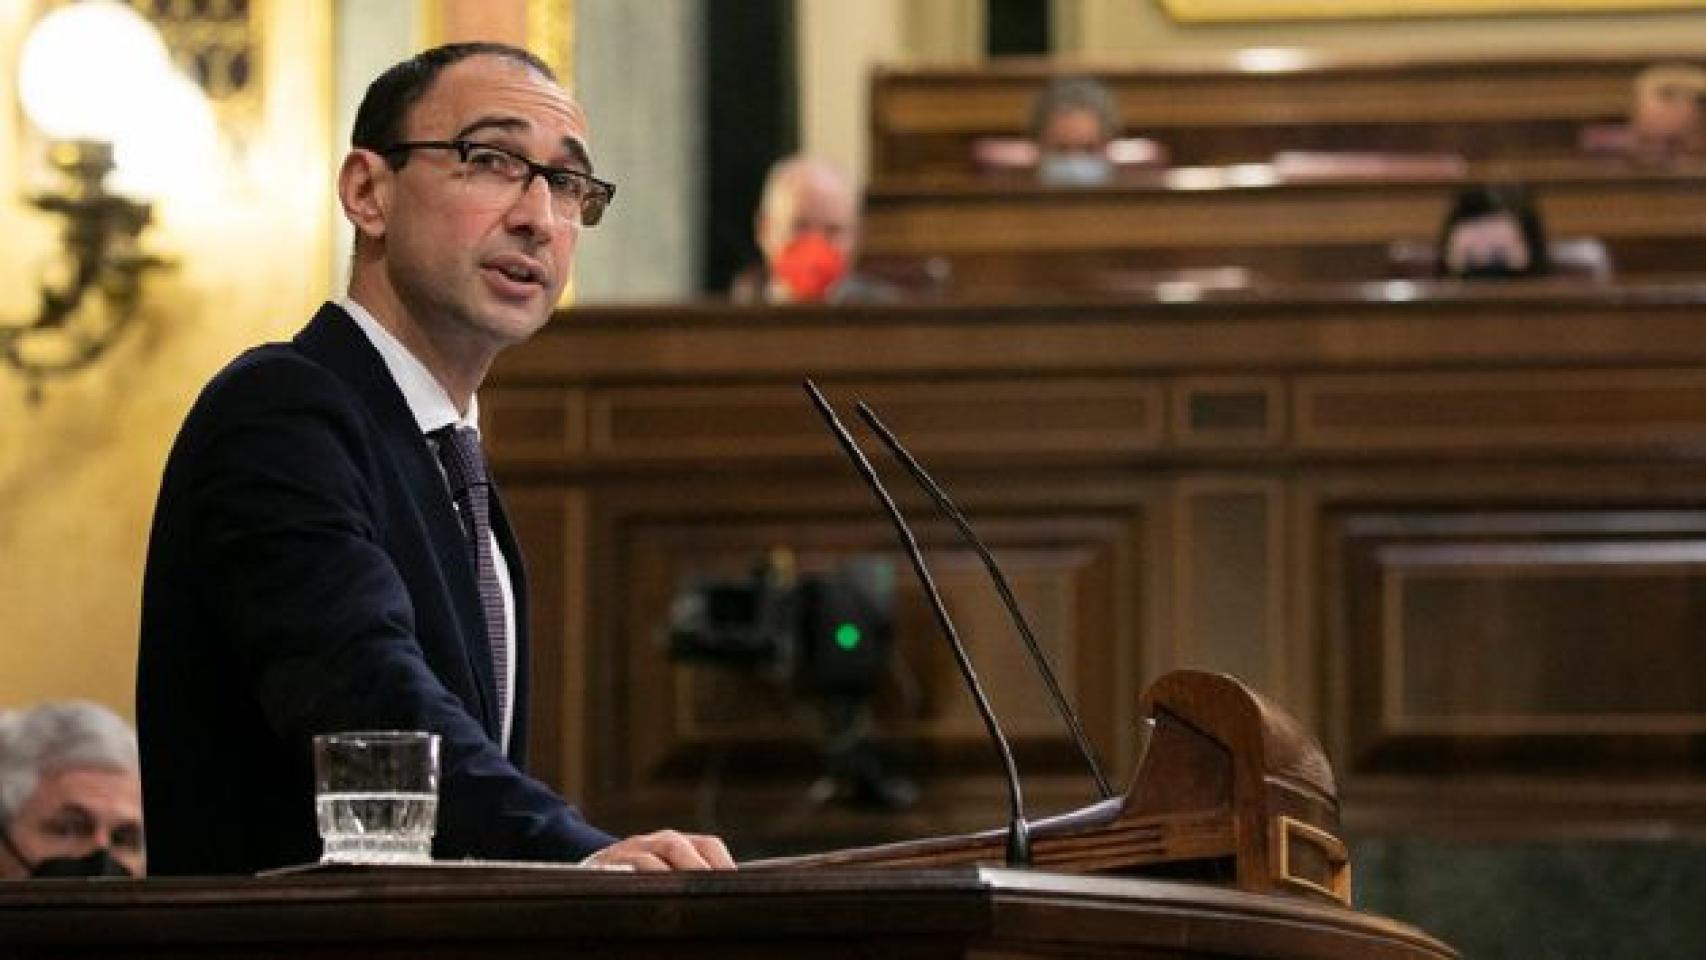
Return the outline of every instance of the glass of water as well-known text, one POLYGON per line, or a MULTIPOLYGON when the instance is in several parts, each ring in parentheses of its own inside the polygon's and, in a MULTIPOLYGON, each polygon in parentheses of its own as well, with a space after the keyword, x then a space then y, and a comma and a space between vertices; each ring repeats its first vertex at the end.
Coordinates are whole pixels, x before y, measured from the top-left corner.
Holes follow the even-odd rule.
POLYGON ((439 736, 425 732, 377 731, 321 735, 314 738, 314 758, 318 823, 323 842, 322 862, 355 863, 425 863, 431 861, 431 844, 435 829, 439 767, 439 736))

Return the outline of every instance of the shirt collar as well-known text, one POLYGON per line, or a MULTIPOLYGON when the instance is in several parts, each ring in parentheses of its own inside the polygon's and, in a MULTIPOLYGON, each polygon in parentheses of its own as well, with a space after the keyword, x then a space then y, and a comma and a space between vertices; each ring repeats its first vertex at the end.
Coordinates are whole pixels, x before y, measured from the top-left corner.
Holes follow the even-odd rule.
POLYGON ((471 398, 466 417, 459 415, 455 405, 443 387, 422 362, 363 306, 346 295, 335 302, 353 319, 378 352, 391 376, 401 392, 422 433, 430 433, 448 425, 478 429, 478 397, 471 398))

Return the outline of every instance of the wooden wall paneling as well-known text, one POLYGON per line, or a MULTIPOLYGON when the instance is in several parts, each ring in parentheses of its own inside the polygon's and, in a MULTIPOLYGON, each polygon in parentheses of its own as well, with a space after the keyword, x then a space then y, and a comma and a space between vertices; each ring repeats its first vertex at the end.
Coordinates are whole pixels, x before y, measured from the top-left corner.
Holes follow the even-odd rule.
MULTIPOLYGON (((1162 391, 1158 383, 1126 378, 1072 378, 1041 380, 958 380, 949 382, 900 384, 827 382, 821 386, 845 406, 862 398, 919 454, 962 454, 999 450, 1003 456, 1036 458, 1152 449, 1159 443, 1164 427, 1162 391)), ((648 460, 714 457, 734 459, 820 457, 834 449, 833 441, 797 386, 612 387, 593 394, 591 454, 599 458, 648 460)))
MULTIPOLYGON (((868 496, 849 475, 755 470, 694 479, 687 488, 655 481, 627 481, 596 496, 624 576, 606 604, 618 613, 596 640, 607 668, 588 705, 620 739, 622 756, 603 768, 596 793, 601 814, 640 829, 647 817, 663 817, 709 795, 731 821, 762 837, 775 827, 776 811, 799 805, 818 772, 815 720, 762 675, 671 662, 663 642, 670 599, 697 577, 739 579, 775 548, 786 548, 800 571, 826 571, 844 557, 875 554, 897 563, 897 642, 905 677, 874 700, 877 733, 890 746, 908 754, 927 793, 918 810, 891 819, 829 807, 809 818, 812 826, 833 831, 864 830, 894 836, 988 826, 999 805, 993 757, 920 594, 868 496)), ((1138 658, 1145 642, 1133 614, 1141 601, 1120 588, 1141 580, 1142 513, 1124 493, 1075 504, 1057 483, 1036 488, 1020 479, 988 477, 955 491, 999 557, 1110 769, 1128 770, 1135 757, 1120 724, 1129 724, 1143 677, 1108 665, 1138 658)), ((1092 786, 1077 764, 979 564, 920 497, 898 487, 961 630, 1024 763, 1031 795, 1041 811, 1082 801, 1092 786)))
MULTIPOLYGON (((1513 67, 1488 61, 1413 67, 1406 77, 1404 65, 1358 70, 1321 70, 1317 75, 1210 69, 1169 71, 1161 66, 1108 71, 1100 75, 1116 94, 1122 113, 1151 126, 1409 121, 1489 121, 1548 115, 1569 120, 1617 116, 1627 107, 1630 81, 1649 60, 1634 57, 1613 66, 1584 59, 1536 66, 1526 77, 1513 67), (1489 95, 1489 81, 1502 74, 1501 97, 1489 95), (1179 84, 1189 83, 1201 96, 1179 97, 1179 84), (1566 72, 1595 76, 1561 77, 1566 72)), ((873 107, 887 128, 897 133, 970 130, 1023 133, 1031 101, 1054 71, 996 64, 976 70, 923 69, 879 71, 873 107)))
POLYGON ((1581 515, 1418 510, 1410 514, 1372 512, 1347 521, 1345 547, 1371 586, 1350 600, 1361 611, 1349 659, 1362 672, 1363 701, 1350 727, 1369 740, 1351 742, 1352 762, 1377 770, 1382 741, 1463 736, 1491 741, 1527 734, 1553 734, 1569 737, 1706 733, 1706 713, 1697 702, 1706 685, 1706 664, 1695 645, 1678 647, 1663 639, 1696 632, 1705 545, 1701 539, 1701 515, 1680 511, 1629 517, 1605 511, 1585 530, 1581 515), (1647 539, 1627 532, 1644 520, 1675 524, 1671 529, 1655 526, 1647 539))
MULTIPOLYGON (((949 487, 1013 572, 1046 640, 1061 651, 1088 724, 1117 778, 1136 756, 1130 705, 1145 678, 1204 657, 1235 668, 1321 731, 1346 782, 1347 816, 1362 830, 1476 828, 1502 835, 1706 830, 1696 678, 1706 482, 1702 291, 1689 285, 1580 288, 1412 286, 1403 300, 1369 289, 1270 290, 1262 297, 895 308, 852 311, 645 308, 582 310, 500 367, 490 391, 493 459, 524 533, 540 596, 541 682, 562 681, 536 742, 559 759, 555 776, 602 821, 627 830, 691 821, 713 752, 730 747, 720 809, 769 844, 805 838, 762 828, 765 815, 797 807, 816 760, 810 730, 739 682, 692 675, 663 656, 659 621, 683 575, 697 569, 739 572, 770 546, 788 545, 803 564, 826 565, 853 552, 894 549, 868 498, 799 402, 771 334, 810 359, 866 344, 824 387, 842 405, 868 398, 949 487), (1642 661, 1664 665, 1649 704, 1622 682, 1600 690, 1568 670, 1615 676, 1642 661), (1190 405, 1199 397, 1234 397, 1228 412, 1192 419, 1190 405), (1381 664, 1403 660, 1406 682, 1390 697, 1381 664), (1491 637, 1525 645, 1504 660, 1484 654, 1491 637), (601 416, 621 429, 582 428, 583 446, 561 439, 601 416)), ((832 809, 812 827, 848 840, 920 835, 998 823, 1002 791, 960 694, 950 689, 917 595, 902 595, 902 643, 937 657, 917 668, 939 712, 883 719, 894 744, 919 751, 933 780, 922 808, 899 818, 832 809)), ((921 497, 884 465, 948 583, 950 598, 1015 723, 1030 794, 1044 811, 1084 800, 1088 786, 1013 655, 1011 638, 987 585, 921 497)))
POLYGON ((586 673, 588 624, 586 496, 579 491, 520 483, 505 486, 505 502, 526 559, 530 585, 531 684, 533 705, 529 741, 531 771, 571 797, 580 798, 588 782, 586 755, 589 745, 586 733, 589 678, 586 673))
MULTIPOLYGON (((941 294, 974 299, 1070 290, 1179 293, 1181 279, 1210 288, 1305 280, 1342 281, 1411 277, 1391 260, 1390 246, 1398 240, 1432 241, 1455 192, 1472 178, 1411 181, 1374 178, 1245 186, 1190 186, 1179 170, 1152 184, 1065 191, 1013 183, 951 188, 877 188, 868 198, 864 255, 873 271, 916 274, 923 264, 949 278, 941 294)), ((1706 194, 1700 171, 1671 173, 1589 164, 1561 172, 1527 176, 1553 237, 1591 237, 1604 245, 1618 276, 1657 276, 1693 273, 1706 231, 1706 194)), ((1518 171, 1501 171, 1499 179, 1522 176, 1518 171)))
POLYGON ((1205 289, 1186 302, 1152 292, 1105 298, 1044 297, 1038 300, 864 307, 743 308, 721 303, 673 304, 660 308, 578 307, 522 348, 500 356, 488 391, 545 386, 703 386, 767 384, 780 390, 815 372, 826 389, 839 391, 842 384, 947 384, 976 379, 1022 383, 1040 379, 1209 375, 1410 370, 1663 368, 1706 364, 1706 344, 1699 321, 1706 286, 1687 278, 1624 284, 1525 283, 1273 284, 1258 291, 1205 289))
MULTIPOLYGON (((1122 250, 1386 244, 1399 238, 1433 238, 1462 179, 1341 178, 1303 182, 1227 183, 1225 171, 1211 170, 1202 185, 1189 180, 1190 171, 1174 171, 1148 183, 1066 191, 1005 185, 873 188, 868 197, 863 249, 872 257, 972 257, 1018 252, 1054 253, 1122 250)), ((1585 163, 1528 178, 1554 236, 1594 236, 1613 243, 1624 239, 1684 242, 1706 236, 1706 196, 1700 171, 1637 170, 1585 163)))
POLYGON ((1322 549, 1321 489, 1311 476, 1292 476, 1285 486, 1285 577, 1281 587, 1285 596, 1286 647, 1277 655, 1283 659, 1286 688, 1277 699, 1307 728, 1315 732, 1335 764, 1342 754, 1329 733, 1336 730, 1332 708, 1343 701, 1342 663, 1324 638, 1337 627, 1332 603, 1344 593, 1337 555, 1322 549))
MULTIPOLYGON (((1048 250, 948 251, 937 253, 861 254, 861 270, 893 279, 906 289, 923 267, 938 267, 947 278, 941 289, 919 294, 979 301, 1041 299, 1064 290, 1135 296, 1158 295, 1184 301, 1218 290, 1235 290, 1279 282, 1345 283, 1384 280, 1432 280, 1431 275, 1417 276, 1415 266, 1395 261, 1392 249, 1396 239, 1432 244, 1433 236, 1419 233, 1403 238, 1384 237, 1345 242, 1314 241, 1287 245, 1259 243, 1048 250)), ((1600 238, 1616 276, 1627 279, 1688 276, 1699 270, 1701 240, 1686 234, 1600 238)), ((1562 273, 1560 279, 1584 284, 1592 278, 1562 273)), ((1444 200, 1438 213, 1443 220, 1444 200)))
POLYGON ((1578 536, 1555 543, 1504 542, 1490 529, 1488 543, 1399 543, 1379 547, 1373 560, 1382 567, 1382 726, 1404 736, 1563 734, 1585 736, 1625 734, 1706 734, 1706 712, 1697 701, 1706 684, 1706 661, 1699 646, 1677 647, 1668 639, 1705 628, 1694 609, 1706 579, 1706 544, 1693 529, 1684 541, 1624 539, 1609 544, 1578 536))
POLYGON ((1422 372, 1300 377, 1296 384, 1295 436, 1301 449, 1364 456, 1408 450, 1501 452, 1558 450, 1655 451, 1706 448, 1706 369, 1648 370, 1637 378, 1619 370, 1540 370, 1509 372, 1422 372))
POLYGON ((481 398, 481 411, 487 432, 504 445, 504 455, 509 458, 539 461, 560 461, 584 456, 588 447, 588 402, 585 390, 554 386, 533 388, 513 387, 484 391, 481 398))
POLYGON ((1288 425, 1286 384, 1280 377, 1221 376, 1175 377, 1170 384, 1171 442, 1181 447, 1196 448, 1272 448, 1284 442, 1288 425))
POLYGON ((1695 821, 1706 800, 1698 760, 1706 743, 1706 664, 1692 639, 1702 630, 1706 473, 1663 477, 1651 469, 1537 466, 1501 469, 1357 470, 1315 480, 1301 508, 1316 537, 1318 573, 1310 602, 1321 619, 1324 728, 1354 829, 1492 833, 1503 837, 1648 835, 1695 821))
POLYGON ((1174 544, 1175 616, 1172 639, 1181 665, 1234 674, 1260 690, 1286 691, 1285 585, 1286 581, 1284 482, 1272 477, 1246 475, 1185 475, 1175 482, 1176 524, 1174 544))
POLYGON ((982 190, 871 192, 864 229, 864 246, 871 256, 984 255, 1022 251, 1048 253, 1215 247, 1230 245, 1271 246, 1379 241, 1429 234, 1442 218, 1449 187, 1436 184, 1409 185, 1364 182, 1330 190, 1318 186, 1227 189, 1196 191, 1132 187, 1044 192, 993 187, 982 190))

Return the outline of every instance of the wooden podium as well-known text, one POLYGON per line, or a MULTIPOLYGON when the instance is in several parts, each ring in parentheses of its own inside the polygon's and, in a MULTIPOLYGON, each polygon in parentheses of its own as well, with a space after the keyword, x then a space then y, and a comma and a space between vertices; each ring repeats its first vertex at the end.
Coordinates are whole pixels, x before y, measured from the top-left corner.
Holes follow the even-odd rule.
MULTIPOLYGON (((1346 847, 1340 838, 1339 804, 1331 769, 1318 742, 1281 709, 1229 676, 1182 669, 1160 678, 1144 694, 1140 708, 1149 729, 1145 751, 1125 796, 1031 825, 1034 867, 1069 873, 1162 876, 1222 883, 1255 893, 1291 894, 1351 906, 1351 871, 1346 847)), ((966 864, 999 865, 1005 853, 1005 829, 967 837, 946 837, 756 863, 749 866, 849 866, 934 867, 966 864)))
POLYGON ((931 958, 986 957, 1284 958, 1298 960, 1446 960, 1456 953, 1413 928, 1339 907, 1184 882, 1107 878, 971 867, 935 870, 787 870, 714 874, 636 875, 560 872, 382 871, 269 879, 15 882, 0 887, 0 955, 10 960, 233 958, 431 958, 692 957, 931 958))
POLYGON ((638 875, 569 869, 446 864, 409 868, 321 868, 293 875, 229 880, 37 881, 0 885, 0 958, 442 957, 653 956, 1289 958, 1299 960, 1444 960, 1457 953, 1418 930, 1354 910, 1332 775, 1318 744, 1283 712, 1230 677, 1182 670, 1154 683, 1142 703, 1153 733, 1126 795, 1032 825, 1035 869, 1000 869, 1005 832, 931 839, 750 864, 733 873, 638 875))

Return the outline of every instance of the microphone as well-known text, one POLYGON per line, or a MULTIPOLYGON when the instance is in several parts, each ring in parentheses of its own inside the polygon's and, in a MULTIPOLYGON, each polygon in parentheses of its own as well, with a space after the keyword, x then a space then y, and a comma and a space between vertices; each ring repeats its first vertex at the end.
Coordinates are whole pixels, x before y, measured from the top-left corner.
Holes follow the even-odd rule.
POLYGON ((1030 864, 1029 826, 1023 815, 1023 802, 1018 772, 1007 740, 994 716, 985 693, 925 563, 913 533, 871 464, 814 383, 808 378, 803 383, 803 387, 842 449, 885 510, 924 590, 938 624, 950 643, 958 668, 972 696, 986 730, 996 747, 1005 772, 1010 804, 1010 817, 1006 855, 1008 866, 1025 866, 1030 864))
POLYGON ((1055 675, 1015 597, 1003 572, 985 545, 972 529, 964 514, 867 404, 858 401, 854 408, 863 421, 876 433, 894 457, 931 498, 942 514, 952 521, 964 541, 972 547, 984 565, 1024 643, 1031 660, 1042 677, 1057 713, 1068 728, 1077 748, 1093 775, 1102 799, 1112 798, 1114 792, 1095 756, 1078 716, 1064 695, 1055 675))

